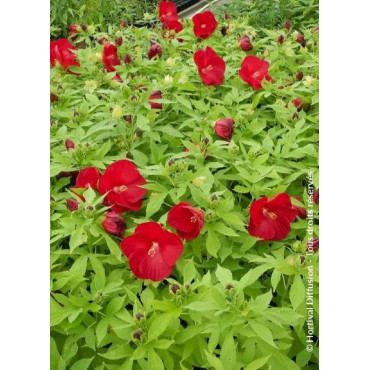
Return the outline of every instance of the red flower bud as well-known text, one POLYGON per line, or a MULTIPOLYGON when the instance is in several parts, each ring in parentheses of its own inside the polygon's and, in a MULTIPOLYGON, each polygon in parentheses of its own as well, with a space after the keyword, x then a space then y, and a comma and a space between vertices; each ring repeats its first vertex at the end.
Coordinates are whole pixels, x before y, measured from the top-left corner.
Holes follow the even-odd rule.
POLYGON ((119 214, 119 213, 111 211, 113 212, 108 212, 104 215, 105 217, 104 221, 102 223, 103 228, 110 234, 121 238, 125 230, 124 221, 123 217, 119 214))
POLYGON ((117 46, 121 46, 123 41, 123 39, 121 35, 119 38, 118 36, 115 40, 116 47, 117 46))
POLYGON ((239 40, 239 44, 242 50, 247 51, 249 51, 253 49, 253 45, 252 45, 248 36, 244 36, 239 40))
MULTIPOLYGON (((297 206, 293 204, 292 207, 298 211, 298 212, 297 216, 302 219, 306 219, 307 217, 307 213, 305 208, 303 207, 297 206)), ((298 200, 298 201, 302 202, 302 198, 298 196, 294 196, 292 197, 298 200)))
POLYGON ((162 54, 162 49, 160 45, 158 44, 152 44, 148 52, 148 57, 149 59, 153 59, 156 56, 160 57, 162 54))
POLYGON ((75 147, 75 143, 69 139, 66 139, 65 142, 65 146, 67 150, 74 149, 75 147))
POLYGON ((102 45, 106 43, 104 42, 107 42, 107 38, 104 36, 103 36, 98 39, 98 43, 102 45))
POLYGON ((292 26, 290 21, 288 20, 287 20, 284 25, 284 28, 289 31, 290 30, 292 26))
POLYGON ((58 101, 59 98, 57 97, 59 96, 53 93, 51 93, 50 96, 50 100, 51 102, 55 102, 58 101))
POLYGON ((292 99, 291 101, 293 105, 297 108, 297 111, 300 111, 301 110, 303 105, 303 101, 301 99, 297 98, 296 99, 292 99))
POLYGON ((127 27, 127 23, 124 19, 120 24, 121 27, 126 28, 127 27))
POLYGON ((229 13, 225 13, 224 18, 225 20, 229 20, 231 18, 229 13))
POLYGON ((134 339, 139 340, 140 340, 141 336, 143 333, 141 330, 135 330, 133 333, 133 335, 134 339))
POLYGON ((292 116, 292 119, 298 119, 299 117, 298 113, 296 112, 294 112, 292 116))
POLYGON ((170 287, 171 292, 174 294, 176 294, 176 292, 180 289, 178 285, 176 284, 172 284, 170 287))
POLYGON ((226 35, 228 31, 228 27, 225 26, 221 28, 221 33, 223 36, 227 36, 226 35))
POLYGON ((317 252, 319 249, 319 237, 317 237, 313 239, 313 248, 314 252, 317 252))
POLYGON ((281 33, 281 36, 280 34, 277 40, 278 43, 281 44, 284 42, 284 37, 281 33))
POLYGON ((224 118, 226 119, 219 119, 215 124, 214 129, 216 134, 223 139, 227 141, 230 141, 233 133, 234 127, 233 127, 235 122, 233 119, 229 118, 224 118))
POLYGON ((302 34, 298 34, 296 40, 298 43, 302 45, 302 47, 305 47, 306 43, 306 42, 303 35, 302 34))
POLYGON ((227 284, 225 287, 225 289, 229 291, 234 288, 232 284, 227 284))
POLYGON ((81 24, 81 29, 84 31, 88 30, 87 29, 87 27, 84 23, 82 26, 81 24))
POLYGON ((131 63, 132 60, 130 55, 128 54, 127 53, 124 57, 124 59, 123 59, 125 64, 127 64, 131 63))
POLYGON ((79 206, 79 202, 76 200, 72 198, 68 198, 66 201, 67 205, 67 207, 69 210, 69 211, 73 212, 77 210, 79 206))
POLYGON ((315 204, 319 204, 319 189, 317 190, 313 193, 313 201, 315 204))
POLYGON ((135 317, 137 317, 135 318, 139 321, 145 316, 140 312, 138 312, 135 317))
POLYGON ((125 118, 125 119, 128 123, 132 123, 132 116, 131 115, 127 115, 125 118))
POLYGON ((161 91, 154 91, 149 97, 149 103, 151 107, 151 109, 162 109, 162 104, 160 103, 153 102, 153 100, 160 99, 162 99, 162 95, 161 91))
POLYGON ((297 73, 296 76, 296 80, 301 81, 304 75, 302 71, 301 71, 297 73))

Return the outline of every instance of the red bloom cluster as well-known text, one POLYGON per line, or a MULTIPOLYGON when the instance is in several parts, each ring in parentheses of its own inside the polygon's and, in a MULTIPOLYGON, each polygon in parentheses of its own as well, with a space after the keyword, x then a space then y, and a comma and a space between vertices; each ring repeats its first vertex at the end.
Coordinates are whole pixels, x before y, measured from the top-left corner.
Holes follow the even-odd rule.
POLYGON ((193 29, 195 36, 199 37, 200 38, 205 39, 209 38, 216 29, 218 24, 217 20, 215 19, 214 14, 210 11, 206 11, 203 13, 199 13, 195 15, 192 17, 193 25, 193 29))
POLYGON ((81 66, 77 60, 77 56, 71 51, 77 49, 66 39, 59 39, 50 43, 50 62, 52 67, 56 66, 57 61, 67 72, 72 73, 69 69, 70 66, 81 66))
POLYGON ((204 84, 209 85, 217 86, 222 84, 224 79, 224 75, 226 67, 224 60, 219 56, 217 54, 212 48, 207 46, 205 50, 199 49, 194 55, 194 61, 198 68, 198 71, 201 77, 204 84))
POLYGON ((108 41, 105 45, 103 49, 102 56, 102 60, 107 71, 112 72, 116 71, 115 66, 120 65, 120 62, 117 51, 117 47, 108 41))
POLYGON ((276 241, 284 239, 290 233, 290 224, 296 219, 298 212, 292 205, 289 195, 285 193, 281 193, 270 199, 264 197, 253 202, 250 209, 250 220, 248 230, 250 235, 257 237, 264 241, 270 240, 271 241, 276 241))
POLYGON ((270 82, 273 82, 273 79, 268 75, 269 62, 268 62, 257 57, 252 55, 249 55, 243 60, 239 74, 242 79, 256 90, 263 89, 261 84, 263 79, 265 79, 270 82))
POLYGON ((104 203, 112 207, 113 211, 120 213, 130 210, 136 212, 140 210, 142 203, 142 199, 148 190, 139 186, 146 184, 146 180, 142 176, 133 163, 127 160, 120 160, 108 166, 99 181, 99 191, 101 195, 107 194, 104 203))
POLYGON ((155 222, 145 222, 136 227, 134 234, 123 239, 121 243, 121 247, 122 251, 128 259, 130 267, 135 276, 141 279, 149 279, 153 281, 160 281, 168 277, 171 273, 177 261, 181 256, 183 249, 183 244, 180 238, 176 235, 166 230, 159 224, 155 222))

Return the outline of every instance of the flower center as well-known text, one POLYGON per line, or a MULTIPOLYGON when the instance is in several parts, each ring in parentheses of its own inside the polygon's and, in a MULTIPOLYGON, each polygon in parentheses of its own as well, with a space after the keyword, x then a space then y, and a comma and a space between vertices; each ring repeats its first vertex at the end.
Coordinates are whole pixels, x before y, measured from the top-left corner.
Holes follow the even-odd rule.
POLYGON ((192 216, 190 219, 191 223, 195 223, 196 221, 196 216, 192 216))
POLYGON ((118 193, 122 193, 126 191, 127 189, 128 188, 124 185, 120 185, 122 186, 117 187, 119 186, 114 187, 114 192, 118 193))
POLYGON ((278 217, 277 216, 275 213, 271 212, 270 212, 265 208, 263 208, 262 212, 264 216, 268 217, 272 220, 274 220, 278 217))
POLYGON ((214 68, 213 67, 212 65, 208 65, 207 67, 202 69, 202 72, 205 73, 210 71, 214 68))
POLYGON ((261 75, 260 71, 256 71, 252 76, 253 78, 257 78, 261 75))
POLYGON ((202 24, 201 27, 203 29, 204 29, 208 26, 206 24, 202 24))
POLYGON ((150 257, 154 257, 156 254, 159 248, 159 244, 155 242, 152 242, 152 245, 150 249, 148 250, 148 254, 150 257))

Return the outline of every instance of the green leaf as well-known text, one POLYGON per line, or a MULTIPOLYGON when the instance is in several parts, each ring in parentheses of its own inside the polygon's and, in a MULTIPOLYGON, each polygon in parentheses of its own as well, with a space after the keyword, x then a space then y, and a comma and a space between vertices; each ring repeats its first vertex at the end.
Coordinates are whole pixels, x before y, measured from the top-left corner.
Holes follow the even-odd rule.
POLYGON ((263 357, 256 360, 255 360, 246 366, 244 370, 257 370, 263 367, 271 356, 270 354, 269 356, 263 357))
POLYGON ((154 214, 158 211, 159 211, 167 195, 167 193, 163 193, 151 197, 147 205, 146 212, 146 218, 148 219, 154 214))
POLYGON ((149 369, 154 370, 164 370, 163 362, 156 352, 152 349, 151 348, 148 352, 148 363, 149 369))
POLYGON ((276 347, 276 345, 273 340, 273 336, 271 332, 266 326, 259 323, 254 320, 250 320, 249 322, 251 326, 259 338, 260 338, 269 344, 274 347, 276 347))
POLYGON ((211 354, 206 351, 204 351, 206 355, 208 361, 212 368, 216 369, 217 370, 226 370, 227 368, 225 369, 220 360, 215 356, 211 354))
POLYGON ((220 241, 212 230, 209 230, 207 234, 206 247, 207 250, 212 256, 217 257, 217 253, 220 248, 220 241))
POLYGON ((297 310, 298 307, 304 302, 305 298, 305 288, 301 278, 300 275, 295 275, 294 281, 290 289, 289 296, 294 309, 297 310))
POLYGON ((215 274, 219 282, 220 282, 225 285, 228 283, 230 283, 234 280, 233 279, 231 271, 218 265, 217 264, 217 268, 215 274))
POLYGON ((86 370, 89 368, 90 364, 94 358, 94 357, 91 358, 81 359, 74 363, 70 369, 71 370, 86 370))
POLYGON ((165 331, 169 324, 170 320, 172 316, 171 314, 164 314, 159 316, 151 323, 151 324, 149 328, 148 335, 148 340, 150 341, 156 339, 165 331))

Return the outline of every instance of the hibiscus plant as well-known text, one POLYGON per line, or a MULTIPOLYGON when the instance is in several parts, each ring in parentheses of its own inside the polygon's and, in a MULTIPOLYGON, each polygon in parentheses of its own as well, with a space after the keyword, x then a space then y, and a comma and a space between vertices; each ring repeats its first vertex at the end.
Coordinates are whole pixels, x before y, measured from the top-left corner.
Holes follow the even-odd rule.
POLYGON ((96 25, 70 27, 68 39, 55 40, 50 44, 51 72, 51 363, 52 369, 223 369, 268 369, 277 370, 316 369, 318 365, 318 187, 318 19, 301 29, 294 29, 293 23, 277 29, 253 28, 246 17, 219 16, 208 10, 187 20, 180 19, 173 2, 161 2, 156 16, 159 22, 154 26, 137 28, 124 22, 109 24, 105 33, 96 25), (308 325, 315 324, 311 347, 307 346, 308 325), (306 296, 308 284, 312 287, 312 305, 308 311, 306 296))

